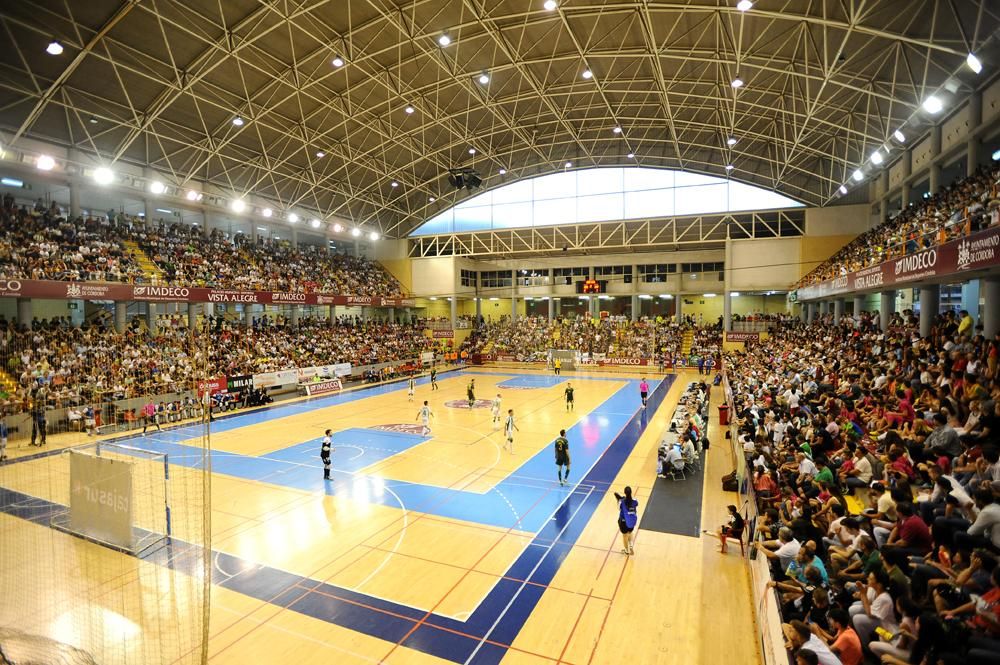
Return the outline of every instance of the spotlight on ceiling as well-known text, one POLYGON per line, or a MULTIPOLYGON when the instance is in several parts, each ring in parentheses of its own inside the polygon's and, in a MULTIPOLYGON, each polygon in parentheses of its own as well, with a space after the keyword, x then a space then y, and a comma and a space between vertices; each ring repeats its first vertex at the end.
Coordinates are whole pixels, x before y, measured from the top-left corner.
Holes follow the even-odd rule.
POLYGON ((362 233, 361 229, 357 227, 354 227, 351 231, 351 235, 354 237, 359 237, 362 233))
POLYGON ((163 194, 166 191, 166 187, 164 183, 160 181, 153 181, 149 186, 149 191, 154 194, 157 195, 163 194))
POLYGON ((457 169, 449 169, 448 182, 457 189, 463 189, 470 190, 480 187, 482 183, 481 175, 475 170, 467 167, 457 169))
POLYGON ((244 125, 244 121, 241 116, 237 116, 232 119, 232 124, 238 127, 244 125))
POLYGON ((415 108, 411 105, 407 105, 404 110, 406 114, 412 114, 415 112, 415 108))
POLYGON ((299 217, 296 213, 289 213, 287 218, 290 223, 294 224, 298 222, 300 218, 299 217))
POLYGON ((901 132, 903 131, 896 129, 893 135, 896 140, 901 143, 904 143, 906 139, 904 134, 901 132))
POLYGON ((864 173, 860 169, 856 169, 852 174, 852 178, 857 182, 861 182, 864 178, 864 173))
POLYGON ((338 233, 342 232, 344 227, 339 223, 335 223, 333 226, 333 232, 338 233))
POLYGON ((730 171, 734 169, 735 168, 733 164, 728 164, 725 166, 725 170, 730 171))
POLYGON ((939 97, 932 95, 925 99, 922 105, 925 111, 931 114, 938 114, 943 108, 943 103, 939 97))
POLYGON ((320 228, 321 224, 320 220, 316 218, 314 218, 310 220, 310 225, 313 229, 317 229, 320 228))
POLYGON ((273 210, 270 208, 264 208, 261 212, 262 216, 266 218, 270 218, 273 214, 273 210))
POLYGON ((614 134, 621 134, 622 130, 620 126, 615 126, 612 131, 613 131, 614 134))
POLYGON ((436 198, 432 196, 430 197, 429 197, 428 201, 432 203, 436 201, 436 198))
POLYGON ((315 156, 318 158, 322 158, 326 156, 326 154, 325 152, 320 150, 315 153, 315 156))
POLYGON ((345 63, 344 59, 340 55, 333 57, 332 64, 333 66, 338 68, 342 67, 345 63))
POLYGON ((379 233, 373 231, 369 233, 368 237, 370 241, 377 241, 379 238, 379 233))
POLYGON ((571 161, 567 161, 564 165, 565 168, 572 168, 573 165, 571 161))
POLYGON ((739 11, 744 12, 750 10, 753 6, 753 2, 750 0, 741 0, 737 3, 736 7, 739 11))
POLYGON ((400 184, 396 181, 392 181, 390 184, 392 188, 397 188, 399 185, 400 184))
POLYGON ((490 82, 490 78, 487 72, 484 71, 479 75, 478 80, 480 84, 485 85, 490 82))
POLYGON ((733 88, 737 89, 743 86, 744 85, 744 81, 738 76, 732 80, 731 85, 733 88))
POLYGON ((107 185, 114 181, 114 173, 108 167, 98 167, 93 174, 93 178, 96 183, 100 185, 107 185))
POLYGON ((231 208, 233 212, 238 213, 243 213, 246 209, 246 203, 240 199, 236 199, 231 202, 231 208))
POLYGON ((844 185, 839 186, 839 191, 841 195, 845 195, 849 192, 848 191, 847 187, 844 185))
POLYGON ((875 150, 870 157, 873 164, 878 165, 882 165, 884 158, 880 150, 875 150))
POLYGON ((62 54, 64 50, 64 48, 59 41, 53 40, 46 46, 46 52, 54 56, 62 54))
POLYGON ((582 78, 590 80, 593 76, 593 72, 589 69, 584 69, 582 73, 582 78))
POLYGON ((194 190, 188 190, 185 195, 185 198, 189 201, 196 201, 201 200, 202 194, 194 190))
POLYGON ((737 143, 737 139, 734 137, 729 137, 727 140, 727 145, 732 146, 733 146, 737 143))
POLYGON ((543 4, 544 9, 548 11, 554 11, 557 7, 557 2, 554 0, 546 0, 543 4))
POLYGON ((451 38, 445 33, 439 36, 438 40, 438 44, 442 47, 446 47, 451 44, 451 38))
POLYGON ((499 174, 502 175, 506 175, 507 171, 506 168, 502 167, 499 170, 499 174))
POLYGON ((55 160, 51 156, 45 155, 40 155, 36 160, 36 166, 39 170, 46 171, 52 170, 55 166, 55 160))
POLYGON ((981 62, 978 57, 971 53, 969 53, 966 59, 966 63, 969 68, 976 74, 981 73, 983 67, 981 62))
POLYGON ((630 159, 634 159, 635 155, 633 152, 629 152, 628 154, 627 152, 627 158, 630 159))

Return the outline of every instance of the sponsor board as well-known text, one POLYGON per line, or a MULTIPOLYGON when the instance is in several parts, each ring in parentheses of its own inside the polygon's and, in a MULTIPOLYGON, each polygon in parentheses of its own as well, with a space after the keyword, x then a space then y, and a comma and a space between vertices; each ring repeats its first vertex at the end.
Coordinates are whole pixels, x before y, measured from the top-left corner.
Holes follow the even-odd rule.
POLYGON ((243 375, 239 376, 229 376, 227 382, 227 390, 230 392, 241 392, 250 388, 253 386, 253 379, 252 375, 243 375))
POLYGON ((725 332, 725 342, 738 342, 759 341, 760 337, 760 332, 725 332))
POLYGON ((207 302, 216 303, 258 303, 263 301, 260 298, 261 293, 255 292, 233 291, 227 290, 207 289, 205 296, 207 302))
POLYGON ((649 360, 641 358, 605 358, 597 361, 598 366, 645 366, 649 364, 649 360))
POLYGON ((262 373, 253 375, 253 386, 259 388, 268 388, 272 387, 297 384, 298 380, 298 374, 296 369, 262 373))
POLYGON ((310 300, 309 295, 310 294, 294 292, 272 292, 270 295, 271 304, 305 304, 310 300))
POLYGON ((332 366, 334 375, 337 377, 350 376, 352 373, 352 363, 338 363, 333 365, 332 366))
POLYGON ((132 286, 132 297, 134 300, 147 301, 184 302, 190 300, 192 290, 186 287, 164 286, 151 286, 132 286))
POLYGON ((200 397, 207 393, 211 395, 221 392, 226 392, 228 388, 227 376, 221 376, 197 382, 197 392, 200 397))
POLYGON ((449 339, 454 337, 454 330, 450 329, 445 330, 432 330, 432 337, 436 339, 439 338, 449 338, 449 339))
POLYGON ((329 380, 305 384, 303 384, 306 394, 311 396, 342 391, 342 384, 339 378, 329 380))

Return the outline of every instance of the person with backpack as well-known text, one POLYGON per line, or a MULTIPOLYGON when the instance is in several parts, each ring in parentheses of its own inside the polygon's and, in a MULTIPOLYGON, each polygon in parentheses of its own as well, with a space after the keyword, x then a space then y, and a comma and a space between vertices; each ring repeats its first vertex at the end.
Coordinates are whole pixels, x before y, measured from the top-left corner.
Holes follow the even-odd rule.
POLYGON ((632 497, 632 489, 629 485, 624 488, 624 496, 620 495, 616 492, 614 494, 619 506, 618 526, 622 537, 623 547, 622 552, 627 555, 634 555, 634 550, 633 546, 635 538, 635 530, 637 523, 637 517, 638 501, 632 497))

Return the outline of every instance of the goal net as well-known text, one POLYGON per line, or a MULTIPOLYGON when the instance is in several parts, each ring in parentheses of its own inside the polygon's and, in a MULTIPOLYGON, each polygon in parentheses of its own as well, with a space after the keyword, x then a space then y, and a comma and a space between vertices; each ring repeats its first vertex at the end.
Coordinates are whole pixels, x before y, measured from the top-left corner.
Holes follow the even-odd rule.
POLYGON ((561 361, 561 369, 571 370, 575 369, 576 360, 578 355, 576 351, 570 350, 549 349, 549 364, 553 365, 557 359, 561 361))
POLYGON ((0 434, 7 433, 0 472, 0 664, 7 655, 16 662, 122 665, 190 664, 206 662, 211 571, 209 423, 197 409, 183 409, 187 397, 197 399, 197 384, 209 378, 205 359, 211 356, 211 336, 163 324, 155 335, 140 327, 119 333, 102 321, 89 318, 89 310, 97 305, 87 302, 88 318, 79 328, 65 322, 37 322, 33 331, 0 323, 0 434), (166 405, 158 424, 151 418, 148 432, 142 436, 142 410, 149 404, 166 405))

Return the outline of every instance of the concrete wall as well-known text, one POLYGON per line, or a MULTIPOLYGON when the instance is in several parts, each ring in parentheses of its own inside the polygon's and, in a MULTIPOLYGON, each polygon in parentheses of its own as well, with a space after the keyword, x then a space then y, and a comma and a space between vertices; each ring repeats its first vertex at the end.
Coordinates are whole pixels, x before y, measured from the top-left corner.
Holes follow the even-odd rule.
POLYGON ((868 204, 857 204, 855 205, 833 206, 822 208, 808 208, 805 212, 805 237, 856 235, 868 230, 871 226, 870 211, 868 204))
POLYGON ((773 239, 745 240, 731 241, 731 257, 726 267, 729 277, 729 288, 736 291, 785 289, 800 277, 801 251, 801 238, 777 238, 773 239))

